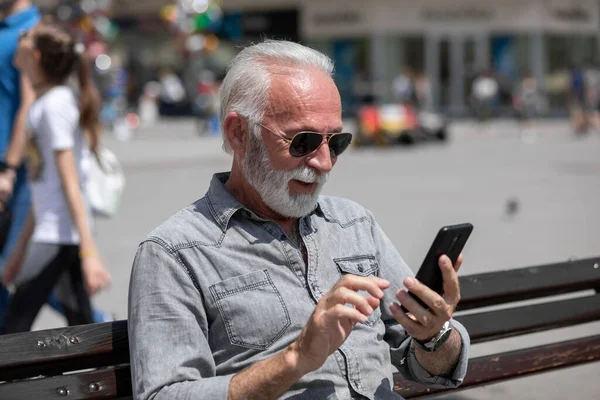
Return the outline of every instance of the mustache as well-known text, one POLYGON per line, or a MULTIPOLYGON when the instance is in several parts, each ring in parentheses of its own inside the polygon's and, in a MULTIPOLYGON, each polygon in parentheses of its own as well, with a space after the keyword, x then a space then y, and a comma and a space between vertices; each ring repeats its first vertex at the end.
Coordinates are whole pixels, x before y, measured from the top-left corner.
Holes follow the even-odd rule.
POLYGON ((290 180, 294 179, 306 183, 317 183, 322 184, 326 182, 330 173, 321 173, 310 167, 305 165, 290 171, 288 178, 290 180))

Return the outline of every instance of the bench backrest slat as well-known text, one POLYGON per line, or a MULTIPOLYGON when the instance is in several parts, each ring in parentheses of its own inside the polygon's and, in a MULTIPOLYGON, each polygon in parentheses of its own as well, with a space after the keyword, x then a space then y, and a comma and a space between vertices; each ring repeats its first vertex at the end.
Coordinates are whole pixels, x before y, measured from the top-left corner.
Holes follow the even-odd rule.
POLYGON ((591 289, 600 290, 600 257, 591 258, 539 266, 515 269, 479 274, 463 276, 459 278, 461 287, 461 300, 458 307, 459 311, 499 304, 591 289))
POLYGON ((469 333, 472 343, 477 343, 529 333, 552 329, 600 320, 600 295, 595 295, 531 305, 459 316, 454 318, 463 324, 469 333))

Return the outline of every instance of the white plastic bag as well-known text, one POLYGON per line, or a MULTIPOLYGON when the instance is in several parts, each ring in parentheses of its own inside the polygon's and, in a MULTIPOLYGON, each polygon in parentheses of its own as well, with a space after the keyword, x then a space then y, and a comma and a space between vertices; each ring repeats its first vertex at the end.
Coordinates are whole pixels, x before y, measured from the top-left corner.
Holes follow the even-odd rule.
POLYGON ((125 177, 121 166, 115 154, 103 147, 96 156, 92 154, 90 158, 86 188, 86 191, 93 211, 96 215, 109 218, 115 215, 119 207, 122 195, 125 185, 125 177))

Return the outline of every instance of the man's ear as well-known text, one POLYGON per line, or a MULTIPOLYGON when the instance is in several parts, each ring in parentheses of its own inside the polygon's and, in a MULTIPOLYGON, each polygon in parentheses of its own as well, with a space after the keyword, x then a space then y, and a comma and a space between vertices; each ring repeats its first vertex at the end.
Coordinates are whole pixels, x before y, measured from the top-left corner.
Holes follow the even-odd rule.
POLYGON ((248 124, 247 119, 235 112, 230 112, 225 118, 223 122, 223 127, 225 135, 225 139, 235 154, 243 154, 245 151, 248 138, 248 124))

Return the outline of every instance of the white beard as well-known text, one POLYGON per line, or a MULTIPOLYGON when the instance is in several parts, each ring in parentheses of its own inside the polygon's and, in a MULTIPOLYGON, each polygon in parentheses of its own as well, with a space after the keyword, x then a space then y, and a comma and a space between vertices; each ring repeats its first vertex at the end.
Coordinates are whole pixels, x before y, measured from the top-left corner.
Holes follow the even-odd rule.
POLYGON ((270 161, 266 147, 261 138, 251 132, 247 151, 242 162, 242 174, 248 182, 258 193, 266 205, 283 217, 300 218, 307 215, 316 208, 319 195, 330 174, 323 174, 310 167, 303 165, 293 170, 275 170, 270 161), (313 194, 306 194, 290 195, 288 185, 291 180, 296 180, 307 183, 318 182, 313 194))

